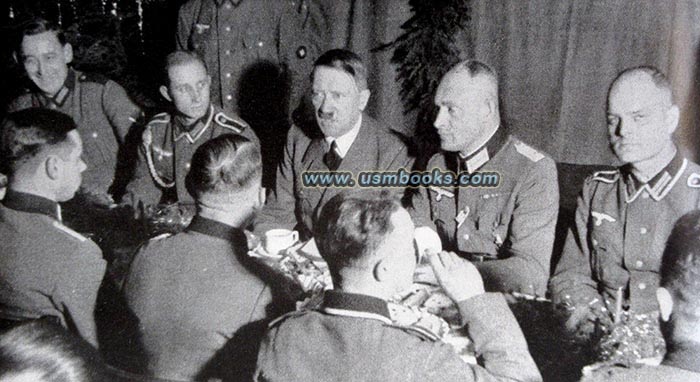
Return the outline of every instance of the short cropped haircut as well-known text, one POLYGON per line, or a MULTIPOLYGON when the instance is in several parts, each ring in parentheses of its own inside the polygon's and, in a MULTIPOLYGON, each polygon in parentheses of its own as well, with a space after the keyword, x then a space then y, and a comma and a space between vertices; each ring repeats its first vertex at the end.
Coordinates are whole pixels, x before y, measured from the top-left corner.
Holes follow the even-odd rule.
POLYGON ((360 56, 348 50, 342 49, 332 49, 321 55, 314 63, 314 70, 311 77, 313 82, 313 76, 316 68, 321 66, 339 69, 352 76, 359 90, 364 90, 368 88, 367 83, 367 70, 360 56))
POLYGON ((653 66, 646 66, 640 66, 628 68, 620 72, 610 86, 608 93, 609 95, 616 84, 625 79, 642 74, 646 75, 659 90, 669 98, 666 100, 673 104, 673 91, 670 82, 665 74, 657 68, 653 66))
POLYGON ((176 50, 167 55, 164 61, 162 74, 163 78, 163 82, 166 86, 170 85, 169 69, 175 66, 187 64, 194 62, 200 63, 208 74, 208 69, 205 62, 198 53, 192 51, 182 50, 176 50))
POLYGON ((197 200, 206 194, 214 195, 235 192, 251 187, 255 182, 259 182, 262 172, 261 154, 255 143, 242 136, 235 134, 224 134, 206 142, 197 149, 192 158, 190 170, 185 179, 188 192, 197 200))
POLYGON ((674 314, 679 316, 690 322, 700 322, 700 210, 695 210, 684 215, 677 221, 668 240, 662 260, 660 285, 670 291, 675 298, 674 314))
POLYGON ((21 45, 25 36, 31 36, 40 34, 46 32, 54 32, 62 46, 68 43, 64 32, 59 25, 51 21, 41 18, 34 18, 21 23, 18 27, 17 42, 16 40, 15 51, 20 58, 22 53, 21 45))
POLYGON ((348 267, 365 267, 379 246, 385 241, 387 234, 395 230, 391 220, 393 214, 401 209, 400 203, 384 194, 380 194, 369 192, 350 192, 337 195, 324 205, 318 220, 314 225, 314 235, 320 254, 328 264, 331 275, 338 275, 341 270, 348 267))
POLYGON ((21 164, 35 156, 45 148, 60 145, 67 141, 67 134, 76 129, 76 124, 70 116, 60 112, 43 108, 30 108, 8 114, 2 125, 2 135, 0 139, 0 157, 7 168, 1 169, 13 173, 21 164))
POLYGON ((0 379, 25 374, 39 376, 42 381, 63 382, 81 382, 104 381, 107 375, 104 364, 97 351, 82 339, 68 332, 57 324, 42 320, 38 320, 19 325, 0 336, 0 379))

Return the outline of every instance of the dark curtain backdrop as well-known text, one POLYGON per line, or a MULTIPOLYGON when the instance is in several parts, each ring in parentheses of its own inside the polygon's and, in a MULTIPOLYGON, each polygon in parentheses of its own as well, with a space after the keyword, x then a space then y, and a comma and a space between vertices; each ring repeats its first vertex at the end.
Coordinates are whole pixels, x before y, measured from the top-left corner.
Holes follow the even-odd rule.
MULTIPOLYGON (((461 34, 473 38, 470 43, 457 36, 457 43, 466 48, 471 42, 476 57, 493 65, 500 74, 504 104, 504 113, 512 128, 525 141, 548 152, 559 162, 582 164, 614 164, 614 159, 608 148, 605 123, 605 102, 607 87, 617 72, 629 66, 647 64, 658 66, 669 74, 682 112, 682 122, 676 135, 681 150, 697 160, 700 147, 698 131, 700 81, 698 41, 700 34, 700 0, 472 0, 471 33, 461 34)), ((412 16, 408 0, 316 0, 325 16, 328 47, 348 47, 363 56, 368 63, 372 96, 367 112, 398 130, 410 134, 415 128, 415 112, 407 113, 399 97, 400 85, 396 79, 396 66, 390 63, 392 50, 370 52, 374 48, 394 40, 404 32, 399 26, 412 16)), ((148 96, 157 97, 154 84, 149 83, 160 59, 172 48, 176 11, 182 0, 144 0, 143 45, 135 31, 135 0, 105 1, 109 10, 115 2, 122 13, 120 33, 128 64, 127 75, 115 79, 131 79, 138 84, 127 87, 148 96)), ((0 21, 6 26, 9 21, 9 6, 14 5, 14 13, 37 12, 56 17, 56 0, 7 0, 0 5, 0 21)), ((7 29, 3 27, 4 71, 5 76, 16 76, 7 53, 9 49, 7 29)), ((69 0, 62 0, 65 17, 70 18, 69 0)), ((10 81, 2 91, 7 98, 15 81, 10 81)), ((95 0, 98 10, 103 1, 95 0)))

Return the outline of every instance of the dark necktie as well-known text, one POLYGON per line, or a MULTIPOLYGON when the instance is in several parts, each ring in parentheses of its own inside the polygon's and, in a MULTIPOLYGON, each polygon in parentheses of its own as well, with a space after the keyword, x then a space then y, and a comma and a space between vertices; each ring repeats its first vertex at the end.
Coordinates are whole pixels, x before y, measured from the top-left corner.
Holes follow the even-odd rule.
POLYGON ((336 171, 342 161, 342 157, 338 153, 338 147, 336 141, 333 141, 331 145, 330 149, 324 156, 324 164, 332 171, 336 171))

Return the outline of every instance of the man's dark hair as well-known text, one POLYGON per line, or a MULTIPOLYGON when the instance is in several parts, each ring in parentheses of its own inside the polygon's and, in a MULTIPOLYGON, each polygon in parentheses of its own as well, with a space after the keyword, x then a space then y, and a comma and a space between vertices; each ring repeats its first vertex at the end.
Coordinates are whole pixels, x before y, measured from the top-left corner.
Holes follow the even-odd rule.
POLYGON ((351 266, 361 266, 385 240, 387 234, 393 231, 394 227, 391 221, 391 216, 401 208, 401 204, 384 193, 361 192, 350 192, 337 195, 324 205, 317 222, 314 226, 314 235, 320 254, 328 264, 332 276, 337 277, 341 269, 351 266))
POLYGON ((668 240, 662 260, 660 286, 669 290, 674 297, 674 307, 673 312, 674 316, 681 317, 688 322, 700 322, 700 210, 695 210, 684 215, 677 221, 668 240))
POLYGON ((51 21, 41 18, 32 18, 34 19, 27 20, 18 25, 18 31, 15 49, 17 57, 21 59, 22 52, 21 45, 25 36, 31 36, 40 34, 46 32, 54 32, 62 46, 68 42, 67 41, 65 34, 59 25, 51 21))
POLYGON ((7 376, 27 374, 41 376, 41 381, 64 382, 80 382, 105 381, 107 376, 103 362, 96 349, 92 348, 86 341, 68 332, 57 324, 42 320, 28 322, 16 327, 0 336, 0 379, 7 376))
POLYGON ((189 172, 186 177, 186 186, 188 191, 196 200, 205 194, 219 194, 248 188, 259 179, 262 173, 261 154, 256 145, 245 137, 235 134, 224 134, 206 142, 197 149, 193 155, 189 172))
POLYGON ((162 74, 163 78, 163 82, 166 86, 170 85, 169 69, 172 67, 189 63, 194 62, 200 63, 208 74, 208 69, 205 62, 198 53, 192 51, 182 50, 176 50, 167 55, 164 61, 162 74))
POLYGON ((2 170, 12 173, 25 161, 35 156, 47 147, 60 145, 67 141, 67 134, 71 131, 76 129, 76 124, 70 116, 60 112, 43 108, 30 108, 8 114, 2 125, 2 135, 0 139, 0 156, 4 164, 2 170))
POLYGON ((320 66, 335 68, 347 73, 353 77, 358 88, 361 90, 367 89, 367 70, 360 56, 348 50, 342 49, 332 49, 321 55, 314 63, 314 71, 312 71, 312 82, 315 69, 320 66))

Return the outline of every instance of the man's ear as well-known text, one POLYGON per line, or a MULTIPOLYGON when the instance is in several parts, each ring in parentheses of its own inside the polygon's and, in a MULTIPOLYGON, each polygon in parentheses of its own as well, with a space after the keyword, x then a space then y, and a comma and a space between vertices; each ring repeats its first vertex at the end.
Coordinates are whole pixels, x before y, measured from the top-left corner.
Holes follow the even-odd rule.
POLYGON ((167 88, 165 85, 161 85, 159 89, 160 92, 163 97, 170 102, 172 102, 172 100, 169 94, 168 86, 167 88))
POLYGON ((674 304, 672 296, 669 290, 660 286, 656 291, 656 297, 659 304, 661 320, 668 321, 672 313, 674 304))
POLYGON ((667 130, 670 135, 677 129, 679 122, 680 117, 680 113, 679 109, 677 105, 672 105, 668 110, 666 114, 666 120, 667 130))
POLYGON ((44 170, 48 178, 52 180, 57 180, 60 178, 62 161, 55 155, 49 155, 44 162, 44 170))
POLYGON ((73 60, 73 51, 72 46, 70 43, 66 43, 63 47, 63 53, 66 64, 71 63, 73 60))
POLYGON ((383 282, 389 279, 390 275, 390 268, 386 259, 382 259, 377 262, 374 266, 373 271, 373 275, 376 281, 383 282))
POLYGON ((359 109, 360 111, 364 111, 367 105, 371 93, 369 89, 365 89, 360 91, 360 102, 359 109))

